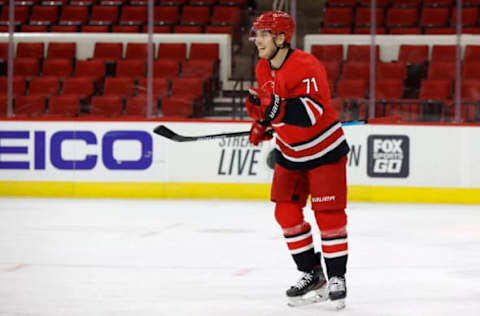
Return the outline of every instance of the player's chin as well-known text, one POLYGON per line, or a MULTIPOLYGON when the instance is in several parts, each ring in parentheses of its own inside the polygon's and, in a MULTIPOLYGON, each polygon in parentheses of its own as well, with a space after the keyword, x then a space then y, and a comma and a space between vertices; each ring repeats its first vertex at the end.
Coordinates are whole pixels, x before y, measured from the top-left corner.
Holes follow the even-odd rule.
POLYGON ((267 58, 268 60, 269 56, 269 52, 268 54, 267 50, 259 50, 258 53, 259 57, 262 58, 267 58))

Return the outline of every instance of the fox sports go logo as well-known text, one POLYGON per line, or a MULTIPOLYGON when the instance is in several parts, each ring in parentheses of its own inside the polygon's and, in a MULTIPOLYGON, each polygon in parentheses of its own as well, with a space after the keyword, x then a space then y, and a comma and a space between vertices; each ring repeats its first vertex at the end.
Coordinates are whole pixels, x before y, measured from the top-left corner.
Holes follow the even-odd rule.
POLYGON ((367 172, 368 176, 373 177, 408 177, 409 173, 409 138, 405 135, 371 135, 368 137, 367 172))

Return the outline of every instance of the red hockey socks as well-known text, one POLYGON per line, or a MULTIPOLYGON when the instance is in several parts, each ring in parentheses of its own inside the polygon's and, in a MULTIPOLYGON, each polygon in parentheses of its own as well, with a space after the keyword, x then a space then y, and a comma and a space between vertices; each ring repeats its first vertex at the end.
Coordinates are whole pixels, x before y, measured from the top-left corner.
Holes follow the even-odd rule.
POLYGON ((315 217, 321 233, 322 245, 322 250, 327 269, 327 273, 329 277, 336 276, 344 276, 346 272, 346 267, 348 256, 348 244, 346 224, 347 224, 347 217, 343 208, 338 210, 315 211, 315 217))
POLYGON ((305 272, 310 272, 314 266, 318 264, 314 252, 314 247, 310 224, 304 221, 302 208, 299 204, 288 202, 277 202, 275 210, 275 218, 282 228, 287 246, 297 266, 298 270, 305 272))

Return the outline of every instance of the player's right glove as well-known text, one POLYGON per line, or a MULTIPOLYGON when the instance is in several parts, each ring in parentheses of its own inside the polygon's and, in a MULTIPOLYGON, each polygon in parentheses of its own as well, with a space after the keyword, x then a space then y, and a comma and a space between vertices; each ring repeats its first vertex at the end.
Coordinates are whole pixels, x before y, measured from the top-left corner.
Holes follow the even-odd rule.
POLYGON ((262 121, 254 121, 252 124, 250 132, 249 141, 255 146, 259 144, 260 142, 272 139, 272 135, 270 130, 267 129, 268 125, 269 124, 262 121))
POLYGON ((260 106, 260 100, 257 96, 250 94, 246 97, 245 101, 246 109, 247 109, 247 113, 252 119, 257 120, 263 120, 264 116, 264 114, 263 110, 260 106))

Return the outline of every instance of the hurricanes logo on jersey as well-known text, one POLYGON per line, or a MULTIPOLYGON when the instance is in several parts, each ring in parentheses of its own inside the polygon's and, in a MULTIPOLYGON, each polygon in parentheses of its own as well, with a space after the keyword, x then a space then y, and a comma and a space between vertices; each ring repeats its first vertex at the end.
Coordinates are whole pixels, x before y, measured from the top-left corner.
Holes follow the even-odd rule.
POLYGON ((370 135, 368 138, 367 171, 368 177, 408 177, 409 173, 409 140, 408 136, 402 135, 370 135))
POLYGON ((272 80, 265 82, 261 87, 261 89, 263 89, 273 94, 274 94, 274 85, 275 85, 273 80, 272 80))

